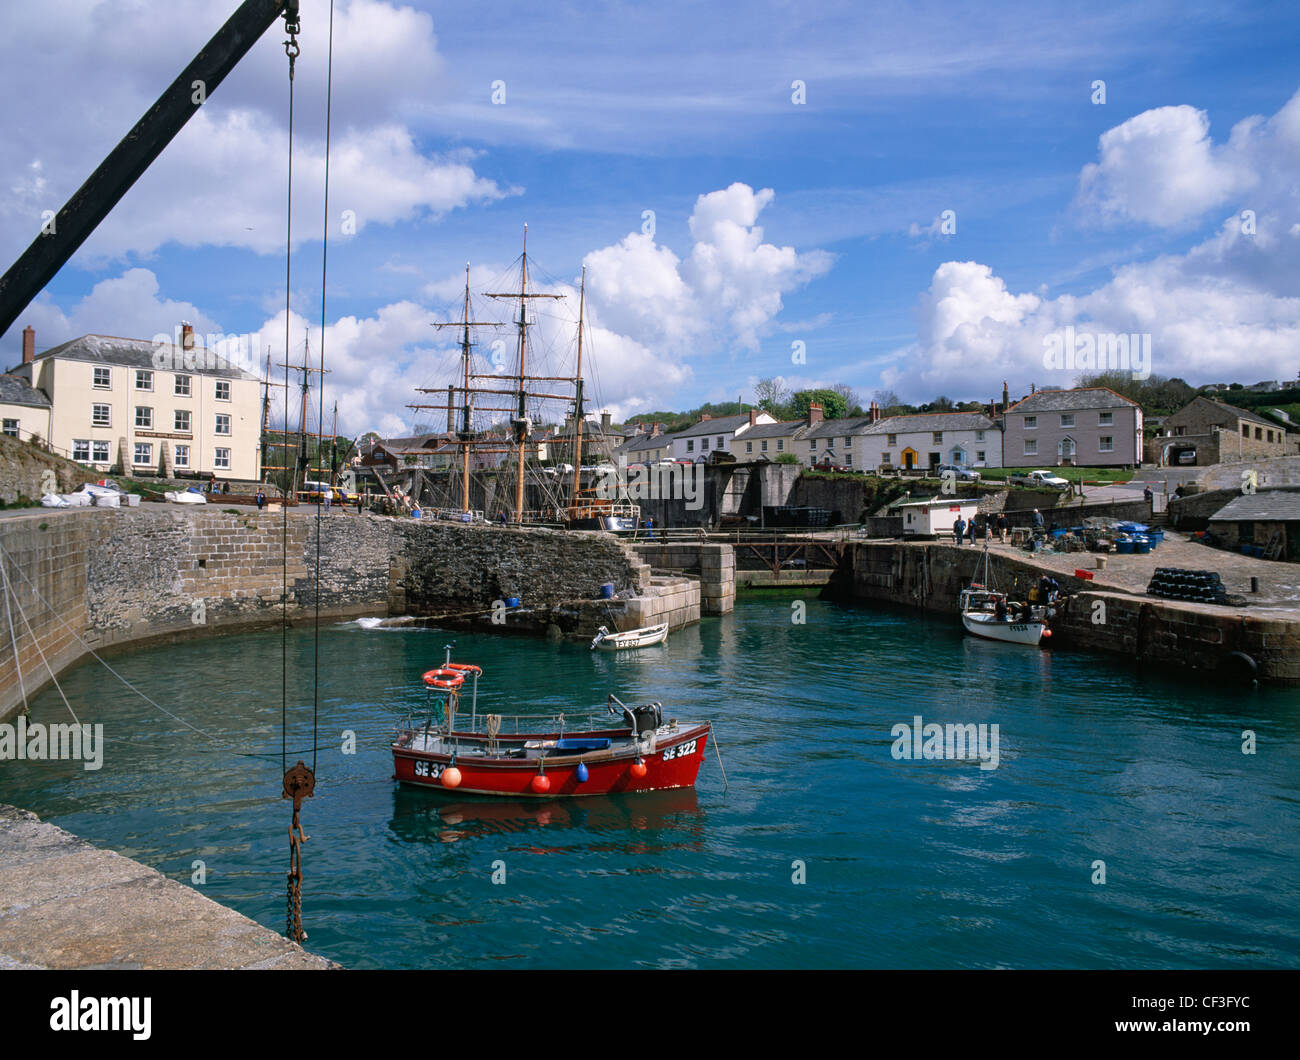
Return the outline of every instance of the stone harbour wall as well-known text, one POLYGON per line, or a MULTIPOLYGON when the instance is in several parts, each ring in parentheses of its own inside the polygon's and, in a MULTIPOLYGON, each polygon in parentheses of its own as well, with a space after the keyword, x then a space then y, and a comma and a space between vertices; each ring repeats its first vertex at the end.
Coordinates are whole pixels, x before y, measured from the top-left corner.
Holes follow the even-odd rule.
POLYGON ((620 595, 637 596, 650 586, 650 570, 610 535, 437 523, 334 512, 317 519, 313 509, 290 513, 287 524, 280 513, 209 506, 198 509, 149 504, 137 509, 41 510, 0 519, 0 545, 11 590, 0 603, 0 720, 16 712, 27 698, 88 651, 143 641, 201 635, 204 631, 272 626, 282 620, 282 586, 287 583, 287 614, 291 622, 311 621, 317 611, 331 620, 369 614, 439 614, 460 609, 489 609, 493 601, 516 595, 538 606, 599 597, 602 583, 612 582, 620 595))

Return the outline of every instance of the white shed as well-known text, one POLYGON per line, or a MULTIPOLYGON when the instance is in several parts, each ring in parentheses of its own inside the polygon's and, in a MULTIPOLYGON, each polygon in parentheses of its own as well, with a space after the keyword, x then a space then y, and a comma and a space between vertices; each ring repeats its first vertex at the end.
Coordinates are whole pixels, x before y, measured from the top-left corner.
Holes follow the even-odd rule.
POLYGON ((958 517, 968 523, 978 510, 978 502, 971 500, 946 500, 937 498, 927 501, 916 501, 896 506, 903 517, 903 536, 935 536, 941 534, 950 534, 958 517))

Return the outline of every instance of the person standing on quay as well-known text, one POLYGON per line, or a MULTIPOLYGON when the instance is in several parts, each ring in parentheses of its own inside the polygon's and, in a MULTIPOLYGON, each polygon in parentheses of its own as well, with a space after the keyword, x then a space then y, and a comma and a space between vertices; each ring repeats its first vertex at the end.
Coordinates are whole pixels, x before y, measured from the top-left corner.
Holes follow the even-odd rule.
POLYGON ((999 539, 1001 543, 1006 543, 1009 526, 1009 521, 1005 512, 1001 512, 997 519, 997 527, 999 535, 999 539))
POLYGON ((969 522, 967 527, 970 542, 972 545, 976 544, 977 527, 978 529, 977 521, 980 517, 976 513, 969 522))
POLYGON ((255 497, 257 508, 259 512, 264 508, 266 500, 264 491, 260 486, 255 497))
POLYGON ((963 540, 965 529, 965 522, 959 515, 953 525, 953 529, 955 537, 955 543, 959 545, 963 545, 963 540))

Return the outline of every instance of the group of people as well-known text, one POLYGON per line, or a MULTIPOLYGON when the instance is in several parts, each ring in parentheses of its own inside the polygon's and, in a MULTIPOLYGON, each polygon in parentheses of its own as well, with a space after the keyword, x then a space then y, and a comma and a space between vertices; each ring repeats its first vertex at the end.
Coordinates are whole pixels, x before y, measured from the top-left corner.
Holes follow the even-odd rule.
POLYGON ((977 512, 968 523, 959 515, 953 526, 954 537, 957 544, 963 544, 964 538, 968 534, 970 543, 975 544, 979 536, 983 536, 986 540, 991 540, 993 533, 997 533, 1000 541, 1006 542, 1010 523, 1004 512, 996 516, 977 512))

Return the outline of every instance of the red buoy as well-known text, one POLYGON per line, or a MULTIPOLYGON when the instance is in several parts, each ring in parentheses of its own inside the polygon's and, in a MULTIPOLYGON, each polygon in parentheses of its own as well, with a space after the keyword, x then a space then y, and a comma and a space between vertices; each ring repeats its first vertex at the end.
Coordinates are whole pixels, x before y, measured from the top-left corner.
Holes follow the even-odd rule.
POLYGON ((462 781, 462 775, 459 769, 453 765, 444 770, 441 776, 441 782, 443 786, 450 789, 458 787, 462 781))
POLYGON ((544 774, 539 773, 532 778, 531 783, 531 787, 534 792, 539 794, 543 794, 549 791, 551 786, 550 779, 544 774))
POLYGON ((638 758, 630 767, 630 771, 633 776, 637 778, 641 778, 645 777, 648 771, 645 762, 638 758))
POLYGON ((1049 629, 1044 629, 1042 635, 1045 638, 1050 638, 1052 635, 1052 631, 1049 629))

